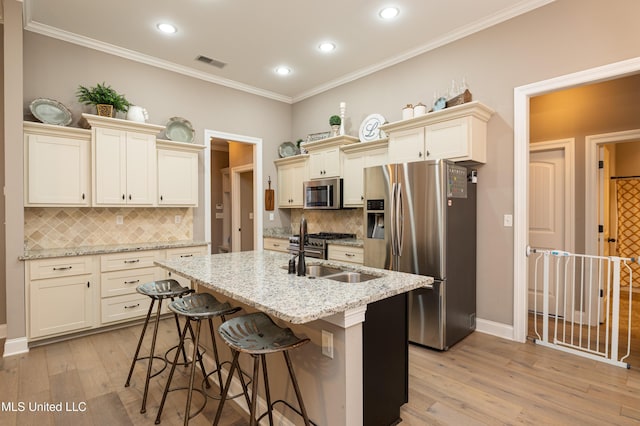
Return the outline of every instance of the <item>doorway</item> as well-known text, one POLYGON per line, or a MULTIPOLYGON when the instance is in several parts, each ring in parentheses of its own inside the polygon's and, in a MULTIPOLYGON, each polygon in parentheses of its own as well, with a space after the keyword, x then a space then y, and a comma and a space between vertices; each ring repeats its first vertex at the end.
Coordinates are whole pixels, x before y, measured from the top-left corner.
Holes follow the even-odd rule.
MULTIPOLYGON (((245 166, 249 164, 252 171, 250 177, 252 184, 252 192, 251 196, 253 205, 251 222, 253 248, 258 249, 262 247, 263 231, 263 220, 264 202, 262 198, 257 196, 263 192, 262 175, 263 166, 262 161, 263 142, 261 138, 210 130, 205 130, 204 142, 207 147, 206 153, 212 150, 212 140, 221 140, 244 145, 250 147, 249 160, 243 160, 245 166)), ((203 229, 203 234, 205 239, 209 244, 212 253, 218 253, 218 247, 212 247, 212 221, 217 220, 211 213, 218 214, 216 202, 212 202, 212 180, 221 179, 220 174, 212 173, 211 155, 204 155, 204 184, 203 229)), ((230 165, 229 180, 232 180, 233 160, 230 165)), ((233 244, 233 231, 231 237, 231 247, 233 244)), ((231 204, 235 203, 232 199, 231 204)))
POLYGON ((611 64, 514 88, 514 227, 513 278, 514 286, 512 339, 521 342, 526 341, 528 320, 528 260, 526 255, 528 242, 528 182, 530 99, 534 96, 540 95, 563 89, 575 87, 586 84, 604 81, 634 74, 640 72, 640 57, 611 64))
MULTIPOLYGON (((530 145, 529 170, 529 243, 531 247, 550 250, 556 249, 574 252, 575 178, 574 157, 574 138, 536 143, 530 145)), ((528 311, 538 311, 542 306, 543 297, 542 290, 535 285, 534 274, 540 265, 534 263, 534 257, 530 257, 528 281, 528 311)), ((550 313, 555 316, 555 307, 564 305, 564 292, 556 292, 556 286, 560 284, 551 279, 549 290, 549 304, 551 308, 550 313), (557 293, 559 300, 555 300, 557 293)), ((553 269, 550 276, 555 277, 553 269)), ((567 308, 560 308, 564 313, 567 308)))
POLYGON ((233 232, 232 251, 249 251, 254 250, 254 206, 253 175, 253 165, 244 165, 246 166, 235 167, 231 169, 232 200, 232 209, 233 213, 232 226, 233 232))

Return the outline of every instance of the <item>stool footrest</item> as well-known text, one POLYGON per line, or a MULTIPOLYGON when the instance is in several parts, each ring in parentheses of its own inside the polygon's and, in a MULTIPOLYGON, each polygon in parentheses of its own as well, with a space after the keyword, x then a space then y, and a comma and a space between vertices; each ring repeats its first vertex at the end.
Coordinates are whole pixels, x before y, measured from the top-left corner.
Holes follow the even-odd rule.
MULTIPOLYGON (((220 363, 220 369, 216 369, 210 372, 203 380, 203 387, 205 382, 211 375, 215 374, 219 371, 221 371, 222 366, 226 364, 231 365, 231 361, 224 361, 220 363)), ((220 394, 216 395, 213 395, 205 391, 204 391, 207 397, 217 400, 220 400, 223 387, 224 387, 224 382, 219 385, 220 390, 220 394)), ((247 378, 246 386, 252 383, 251 376, 238 368, 242 375, 247 378)), ((245 395, 242 391, 241 393, 234 395, 225 397, 228 399, 234 399, 238 397, 245 395)))
MULTIPOLYGON (((276 403, 281 403, 285 405, 296 413, 303 418, 303 414, 289 403, 285 400, 279 399, 280 400, 273 401, 271 405, 272 410, 276 403)), ((263 418, 267 415, 268 415, 269 411, 265 411, 264 413, 260 415, 257 419, 257 423, 259 424, 262 418, 263 418)), ((310 424, 314 426, 318 426, 317 424, 310 420, 309 419, 310 424)))

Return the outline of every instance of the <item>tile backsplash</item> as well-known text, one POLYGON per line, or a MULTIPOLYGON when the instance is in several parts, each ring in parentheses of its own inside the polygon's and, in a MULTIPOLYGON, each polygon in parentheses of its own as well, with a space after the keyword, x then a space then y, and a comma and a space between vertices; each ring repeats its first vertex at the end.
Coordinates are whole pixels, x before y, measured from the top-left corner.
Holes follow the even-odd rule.
POLYGON ((24 213, 25 250, 30 250, 122 244, 189 240, 193 239, 193 215, 192 208, 25 208, 24 213), (116 224, 117 216, 122 216, 122 224, 116 224), (180 216, 180 223, 176 224, 176 216, 180 216))
POLYGON ((349 233, 356 234, 356 238, 363 239, 364 234, 363 221, 363 209, 353 209, 331 210, 313 210, 291 209, 291 227, 293 235, 298 233, 300 219, 303 214, 307 220, 307 229, 309 233, 326 232, 349 233))

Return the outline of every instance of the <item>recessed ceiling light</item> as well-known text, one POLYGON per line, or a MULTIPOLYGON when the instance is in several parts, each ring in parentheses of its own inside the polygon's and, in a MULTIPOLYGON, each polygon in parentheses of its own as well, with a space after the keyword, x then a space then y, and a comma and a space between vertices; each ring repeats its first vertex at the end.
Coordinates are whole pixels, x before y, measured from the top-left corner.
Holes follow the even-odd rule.
POLYGON ((276 73, 280 75, 287 75, 291 73, 291 69, 285 66, 278 66, 275 70, 276 73))
POLYGON ((392 19, 396 17, 399 13, 399 9, 394 7, 388 7, 381 9, 379 13, 379 16, 384 19, 392 19))
POLYGON ((329 42, 324 42, 319 45, 319 49, 323 52, 329 52, 333 51, 336 47, 337 46, 333 43, 329 42))
POLYGON ((158 31, 159 30, 164 33, 170 34, 175 33, 177 32, 177 28, 173 25, 168 23, 161 23, 157 24, 158 31))

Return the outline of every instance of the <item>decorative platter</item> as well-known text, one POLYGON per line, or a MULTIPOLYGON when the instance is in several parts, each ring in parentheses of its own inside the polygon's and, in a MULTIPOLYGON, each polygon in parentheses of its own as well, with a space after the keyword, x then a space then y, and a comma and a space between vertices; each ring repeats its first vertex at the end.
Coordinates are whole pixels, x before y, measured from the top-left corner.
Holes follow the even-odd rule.
POLYGON ((384 134, 380 128, 380 126, 386 123, 385 118, 380 114, 371 114, 362 121, 359 130, 359 138, 361 142, 366 142, 380 139, 384 137, 384 134))
POLYGON ((296 146, 291 142, 285 142, 281 144, 280 144, 278 148, 278 153, 281 158, 293 156, 299 154, 299 152, 296 146))
POLYGON ((171 117, 166 125, 165 133, 167 138, 172 141, 192 143, 194 139, 195 133, 191 123, 187 119, 180 117, 171 117))
POLYGON ((48 124, 61 125, 66 126, 70 124, 72 120, 72 115, 68 108, 61 103, 55 100, 44 98, 37 98, 30 103, 30 110, 34 117, 43 123, 48 124))

